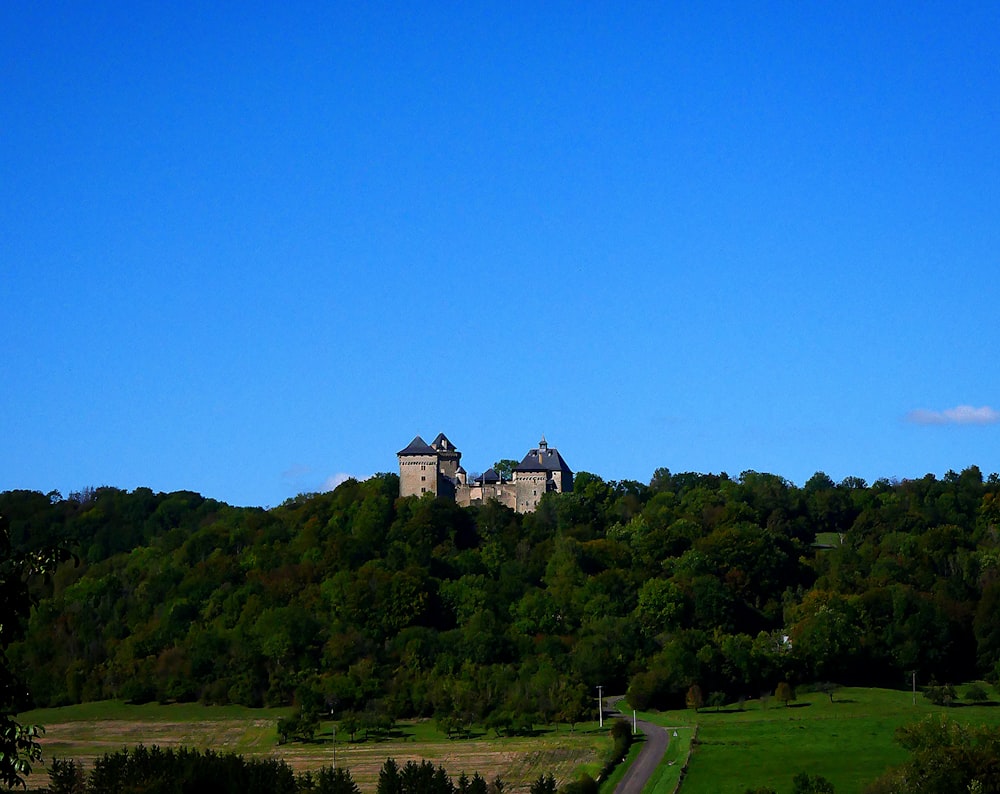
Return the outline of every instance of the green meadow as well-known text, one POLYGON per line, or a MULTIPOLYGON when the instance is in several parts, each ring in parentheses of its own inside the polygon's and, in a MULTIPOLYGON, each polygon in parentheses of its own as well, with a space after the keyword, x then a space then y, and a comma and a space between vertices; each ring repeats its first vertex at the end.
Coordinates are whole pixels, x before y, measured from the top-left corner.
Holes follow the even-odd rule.
MULTIPOLYGON (((904 761, 907 753, 894 742, 895 728, 929 716, 943 714, 952 719, 970 723, 1000 725, 1000 704, 957 705, 949 708, 934 706, 918 692, 914 706, 912 692, 864 688, 845 688, 835 692, 833 703, 825 693, 802 693, 786 707, 777 701, 747 701, 741 710, 735 703, 721 708, 645 713, 643 718, 677 730, 681 743, 697 728, 689 768, 681 789, 684 794, 742 794, 746 789, 769 785, 780 794, 790 791, 792 778, 798 772, 824 776, 834 785, 837 794, 856 794, 888 767, 904 761)), ((666 762, 646 789, 646 794, 671 794, 684 758, 675 754, 673 766, 666 762)))

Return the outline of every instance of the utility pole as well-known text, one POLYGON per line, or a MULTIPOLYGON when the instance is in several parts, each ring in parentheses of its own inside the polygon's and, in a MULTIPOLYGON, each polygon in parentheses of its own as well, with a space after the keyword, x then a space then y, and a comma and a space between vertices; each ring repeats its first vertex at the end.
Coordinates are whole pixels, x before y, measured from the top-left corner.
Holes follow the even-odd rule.
POLYGON ((916 673, 915 669, 912 673, 912 692, 913 702, 914 707, 916 704, 916 673))
POLYGON ((601 684, 597 686, 599 694, 598 700, 599 710, 599 726, 603 729, 603 701, 602 692, 603 688, 601 684))

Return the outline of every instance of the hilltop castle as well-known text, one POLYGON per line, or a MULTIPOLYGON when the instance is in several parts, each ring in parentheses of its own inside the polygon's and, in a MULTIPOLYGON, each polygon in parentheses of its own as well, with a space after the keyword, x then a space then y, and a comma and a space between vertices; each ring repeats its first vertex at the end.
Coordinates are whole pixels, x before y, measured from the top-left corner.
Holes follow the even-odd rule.
POLYGON ((466 506, 494 499, 520 513, 534 512, 542 495, 547 492, 567 492, 572 490, 573 474, 556 448, 550 448, 543 437, 537 448, 531 449, 513 470, 511 479, 505 479, 492 468, 470 481, 460 463, 461 454, 444 434, 439 434, 429 446, 419 435, 397 454, 400 470, 400 496, 420 495, 426 493, 453 499, 460 505, 466 506))

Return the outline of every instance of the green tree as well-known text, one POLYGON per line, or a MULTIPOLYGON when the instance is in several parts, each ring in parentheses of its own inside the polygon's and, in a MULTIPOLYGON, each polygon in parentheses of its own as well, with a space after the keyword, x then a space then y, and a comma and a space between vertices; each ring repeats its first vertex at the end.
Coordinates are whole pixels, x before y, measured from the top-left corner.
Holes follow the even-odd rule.
POLYGON ((353 742, 360 727, 360 717, 356 712, 348 711, 343 714, 339 723, 339 728, 342 734, 345 733, 350 736, 350 741, 353 742))
POLYGON ((700 709, 704 702, 702 691, 700 687, 697 683, 693 683, 689 688, 687 692, 685 701, 688 708, 693 708, 696 712, 700 709))
POLYGON ((377 783, 376 794, 402 794, 402 784, 398 765, 393 758, 387 758, 380 770, 377 783))
POLYGON ((85 794, 86 788, 86 778, 82 762, 53 758, 49 771, 49 785, 48 790, 49 794, 85 794))
POLYGON ((560 692, 560 708, 556 716, 562 721, 570 724, 571 731, 575 731, 575 725, 586 720, 591 712, 591 700, 583 683, 564 687, 560 692))
POLYGON ((511 459, 500 459, 494 463, 492 468, 501 476, 504 481, 508 481, 512 479, 513 475, 513 470, 519 465, 519 461, 511 459))
POLYGON ((1000 730, 993 726, 966 725, 941 717, 931 716, 924 720, 896 730, 896 741, 912 754, 907 762, 887 773, 865 788, 866 794, 951 794, 968 791, 1000 792, 1000 730))
POLYGON ((783 703, 787 707, 789 702, 795 700, 795 694, 793 689, 789 683, 785 681, 778 683, 775 692, 775 698, 783 703))
POLYGON ((296 715, 292 715, 284 718, 279 718, 277 722, 276 729, 278 736, 278 744, 282 745, 288 742, 295 736, 298 729, 298 719, 296 715))
POLYGON ((817 683, 814 687, 815 691, 822 694, 826 694, 829 698, 830 702, 834 703, 834 694, 841 688, 840 684, 827 681, 817 683))
POLYGON ((24 785, 24 778, 31 772, 32 764, 41 759, 41 749, 37 739, 43 730, 40 726, 21 724, 15 716, 29 704, 29 695, 8 656, 8 650, 12 643, 24 636, 25 623, 31 606, 28 578, 52 571, 63 554, 53 551, 15 553, 11 546, 8 523, 4 517, 0 515, 0 783, 9 788, 24 785))
POLYGON ((556 790, 556 781, 551 773, 547 775, 540 775, 537 779, 533 781, 530 787, 530 794, 555 794, 556 790))
POLYGON ((359 788, 353 779, 349 770, 343 767, 323 767, 316 774, 314 779, 315 783, 312 794, 360 794, 359 788))
POLYGON ((790 633, 795 656, 800 660, 808 676, 814 680, 822 680, 853 673, 853 664, 860 653, 861 640, 858 615, 852 599, 817 589, 813 589, 804 596, 801 602, 790 611, 792 622, 790 633))

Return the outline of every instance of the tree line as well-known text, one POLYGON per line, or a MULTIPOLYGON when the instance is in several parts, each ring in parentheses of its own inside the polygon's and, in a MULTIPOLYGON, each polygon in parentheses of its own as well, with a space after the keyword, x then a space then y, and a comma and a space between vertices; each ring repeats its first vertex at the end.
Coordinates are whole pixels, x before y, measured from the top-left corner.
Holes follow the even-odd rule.
MULTIPOLYGON (((315 771, 296 774, 284 760, 272 758, 248 758, 235 754, 185 748, 167 748, 139 746, 101 755, 88 772, 80 762, 55 759, 51 766, 48 794, 178 794, 207 791, 217 794, 361 794, 348 768, 325 766, 315 771)), ((402 767, 389 757, 380 771, 375 794, 502 794, 507 786, 499 775, 490 783, 477 773, 470 777, 464 773, 453 779, 444 768, 425 761, 408 761, 402 767)), ((542 775, 530 786, 530 794, 554 794, 556 789, 553 777, 542 775)))
POLYGON ((362 734, 395 717, 432 717, 458 739, 473 726, 510 734, 557 721, 573 724, 596 716, 596 686, 624 693, 636 708, 683 706, 692 686, 729 698, 755 697, 782 682, 904 686, 912 675, 942 683, 1000 676, 1000 629, 993 618, 1000 603, 1000 481, 972 468, 905 481, 832 480, 820 472, 800 487, 774 474, 747 471, 738 476, 657 471, 648 484, 577 474, 573 493, 546 494, 535 513, 520 515, 495 502, 466 508, 428 497, 398 498, 398 478, 392 474, 347 481, 330 493, 303 495, 270 510, 233 507, 190 492, 167 493, 100 487, 69 495, 16 490, 0 493, 0 505, 14 548, 24 551, 58 544, 74 553, 49 579, 33 583, 36 606, 9 658, 24 674, 35 706, 52 706, 107 698, 298 706, 296 719, 335 716, 362 734))

